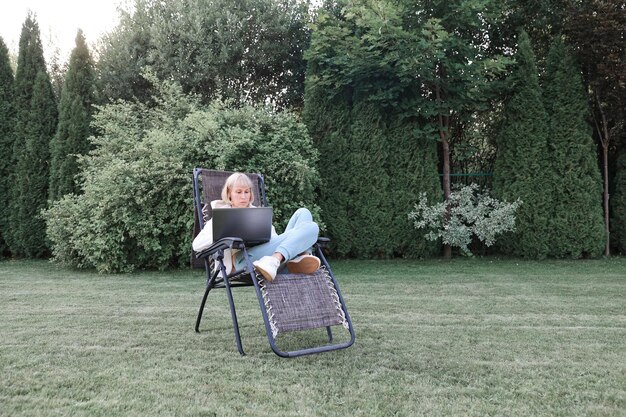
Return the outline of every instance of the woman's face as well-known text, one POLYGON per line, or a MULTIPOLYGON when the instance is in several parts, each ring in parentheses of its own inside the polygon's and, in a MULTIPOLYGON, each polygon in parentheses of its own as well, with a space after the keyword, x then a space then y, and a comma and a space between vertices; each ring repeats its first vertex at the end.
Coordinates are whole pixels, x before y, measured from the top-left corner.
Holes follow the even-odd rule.
POLYGON ((246 187, 240 186, 235 185, 230 192, 230 199, 232 203, 232 208, 243 208, 248 207, 252 200, 252 196, 251 189, 246 187))

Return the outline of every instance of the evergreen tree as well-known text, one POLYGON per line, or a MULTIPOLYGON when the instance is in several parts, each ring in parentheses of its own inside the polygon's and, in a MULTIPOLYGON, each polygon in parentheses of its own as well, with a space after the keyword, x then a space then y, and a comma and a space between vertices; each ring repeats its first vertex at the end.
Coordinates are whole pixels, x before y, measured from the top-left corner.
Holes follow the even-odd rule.
MULTIPOLYGON (((381 257, 390 257, 396 248, 388 243, 393 242, 393 229, 389 227, 389 218, 393 215, 395 203, 389 199, 390 185, 390 177, 395 172, 389 170, 389 160, 393 145, 393 139, 387 126, 387 115, 379 110, 376 104, 356 94, 352 112, 352 121, 350 136, 350 151, 348 155, 351 175, 350 182, 352 189, 346 196, 351 208, 351 251, 350 256, 381 257)), ((405 175, 397 172, 396 175, 405 175)))
POLYGON ((65 63, 61 62, 60 52, 60 48, 50 45, 50 47, 54 49, 48 65, 49 74, 53 88, 54 93, 56 101, 60 102, 61 95, 65 76, 65 74, 67 71, 68 64, 66 61, 65 63))
POLYGON ((602 204, 602 180, 597 162, 596 151, 591 128, 588 124, 589 109, 580 69, 559 36, 553 44, 548 55, 545 85, 545 106, 549 116, 551 129, 548 144, 548 149, 553 171, 550 182, 552 189, 552 213, 550 217, 550 235, 552 239, 549 256, 562 257, 600 256, 604 247, 604 230, 602 204))
POLYGON ((543 103, 534 54, 527 34, 523 31, 518 39, 517 66, 512 75, 512 96, 505 105, 505 112, 502 130, 496 139, 497 153, 494 171, 494 194, 500 199, 511 202, 519 198, 523 201, 517 215, 515 232, 507 238, 502 239, 501 249, 510 254, 534 258, 542 258, 548 255, 550 242, 548 223, 549 217, 552 212, 551 191, 551 169, 547 155, 548 119, 543 103))
POLYGON ((419 107, 428 107, 424 92, 419 89, 422 82, 411 69, 407 70, 409 55, 414 56, 405 43, 388 37, 404 36, 402 19, 396 14, 402 8, 394 9, 390 4, 388 27, 381 33, 379 16, 376 9, 382 2, 333 5, 329 3, 318 18, 308 53, 308 63, 303 117, 320 152, 320 172, 323 182, 320 192, 320 203, 333 255, 363 257, 424 256, 433 254, 437 245, 427 241, 412 226, 407 215, 421 192, 427 192, 430 198, 440 198, 436 156, 436 142, 423 127, 424 120, 416 120, 419 107))
POLYGON ((10 178, 13 166, 12 161, 13 136, 14 120, 13 100, 14 76, 11 68, 8 50, 2 38, 0 38, 0 156, 0 197, 0 258, 9 254, 8 247, 5 237, 9 226, 9 198, 11 187, 10 178))
POLYGON ((319 164, 320 175, 322 182, 319 192, 324 221, 326 228, 325 234, 332 238, 331 243, 334 254, 340 256, 345 256, 353 249, 354 244, 351 238, 353 231, 351 219, 353 207, 349 198, 353 190, 354 185, 350 177, 352 170, 351 160, 348 156, 350 151, 351 112, 348 98, 350 93, 338 94, 332 100, 327 96, 324 90, 307 83, 305 91, 305 105, 303 117, 316 146, 321 156, 319 164))
POLYGON ((11 179, 12 187, 10 207, 10 220, 9 245, 13 255, 33 257, 44 256, 47 252, 45 238, 45 226, 39 211, 46 206, 48 197, 49 153, 50 141, 56 129, 57 111, 50 79, 47 73, 41 44, 39 26, 30 14, 23 25, 19 45, 18 62, 15 81, 16 127, 14 138, 13 151, 15 169, 11 179))
POLYGON ((90 147, 87 139, 91 132, 89 127, 94 99, 94 73, 93 64, 83 33, 79 30, 76 39, 76 46, 71 54, 68 69, 62 91, 59 109, 59 122, 56 134, 50 144, 51 163, 50 168, 50 177, 49 200, 58 200, 65 194, 79 191, 74 178, 78 172, 78 168, 75 155, 86 154, 90 147))
POLYGON ((613 244, 622 255, 626 254, 626 146, 623 146, 620 155, 617 160, 616 174, 615 179, 615 193, 612 197, 611 201, 612 213, 611 237, 613 244))

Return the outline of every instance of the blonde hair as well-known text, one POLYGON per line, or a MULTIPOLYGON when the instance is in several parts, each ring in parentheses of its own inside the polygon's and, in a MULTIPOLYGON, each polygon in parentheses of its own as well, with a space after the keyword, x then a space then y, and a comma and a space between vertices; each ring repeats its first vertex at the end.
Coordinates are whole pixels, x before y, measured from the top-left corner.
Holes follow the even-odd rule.
POLYGON ((221 197, 223 201, 227 203, 232 205, 232 201, 230 199, 230 192, 234 186, 239 186, 249 188, 251 192, 250 197, 251 195, 249 205, 253 202, 254 198, 253 189, 253 184, 249 177, 242 173, 236 172, 229 176, 226 180, 223 188, 221 193, 221 197))

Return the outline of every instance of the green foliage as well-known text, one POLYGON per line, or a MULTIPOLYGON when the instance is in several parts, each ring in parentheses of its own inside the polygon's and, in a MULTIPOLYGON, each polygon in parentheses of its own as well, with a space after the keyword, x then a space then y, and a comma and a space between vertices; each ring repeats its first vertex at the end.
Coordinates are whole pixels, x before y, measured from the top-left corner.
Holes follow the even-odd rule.
POLYGON ((99 58, 100 86, 104 97, 111 99, 130 99, 135 97, 142 101, 149 100, 149 85, 141 76, 142 69, 147 66, 161 79, 170 79, 180 82, 185 92, 197 93, 207 100, 219 96, 241 103, 270 103, 280 108, 298 108, 302 106, 303 84, 305 67, 302 54, 308 43, 308 3, 297 0, 242 0, 234 3, 230 0, 194 1, 177 0, 164 2, 135 0, 132 13, 122 13, 119 26, 103 40, 99 58))
POLYGON ((38 257, 46 255, 48 250, 43 232, 45 223, 39 216, 40 210, 46 206, 48 195, 49 155, 49 143, 55 131, 57 122, 57 108, 50 80, 46 71, 38 24, 29 14, 22 28, 15 84, 16 123, 13 150, 14 171, 11 178, 11 189, 9 245, 12 253, 17 256, 38 257))
POLYGON ((339 98, 333 101, 326 100, 320 90, 307 86, 304 114, 303 118, 308 127, 316 147, 320 153, 319 169, 322 180, 319 190, 319 203, 323 210, 323 216, 327 229, 327 234, 331 239, 333 255, 346 255, 352 251, 356 252, 357 244, 350 237, 354 230, 354 219, 351 212, 350 193, 355 191, 356 185, 351 179, 353 159, 349 158, 351 150, 350 141, 350 130, 351 122, 350 107, 346 100, 339 98))
POLYGON ((14 104, 13 96, 14 80, 13 72, 11 68, 8 50, 2 38, 0 38, 0 153, 2 156, 0 159, 0 259, 8 254, 8 246, 6 240, 6 236, 9 229, 9 210, 11 183, 10 179, 13 168, 12 160, 13 146, 14 104))
POLYGON ((549 218, 552 213, 552 169, 548 154, 547 142, 549 129, 547 114, 544 107, 533 52, 527 35, 523 32, 519 37, 519 48, 516 56, 518 65, 512 76, 513 92, 512 96, 505 106, 503 127, 497 138, 497 154, 494 172, 494 195, 501 200, 512 201, 519 198, 524 202, 517 215, 516 231, 501 242, 500 247, 504 252, 518 256, 534 258, 543 258, 549 254, 551 241, 549 225, 549 218))
POLYGON ((511 45, 515 43, 516 36, 523 30, 528 34, 537 57, 541 61, 546 58, 551 45, 555 36, 562 32, 571 16, 571 10, 574 5, 584 3, 577 0, 500 0, 498 7, 504 11, 503 19, 496 29, 496 42, 501 42, 503 46, 507 44, 511 45))
POLYGON ((411 209, 418 199, 420 190, 426 191, 428 197, 433 201, 439 201, 442 197, 440 185, 440 179, 432 164, 437 161, 437 151, 430 136, 416 127, 423 123, 423 119, 413 118, 397 118, 389 124, 388 136, 392 138, 391 149, 387 163, 387 169, 389 173, 389 186, 387 193, 389 211, 384 222, 389 228, 389 239, 395 242, 394 256, 421 257, 438 253, 440 246, 423 238, 423 235, 412 227, 406 216, 406 212, 411 209), (402 212, 400 208, 408 208, 402 212))
POLYGON ((426 229, 430 231, 424 236, 430 240, 440 240, 445 244, 460 248, 465 255, 473 256, 469 247, 474 237, 490 247, 495 243, 496 235, 515 230, 515 214, 518 208, 523 203, 519 199, 512 203, 503 202, 489 196, 487 192, 478 192, 478 185, 472 184, 452 191, 449 200, 429 206, 426 193, 422 193, 418 202, 408 216, 414 223, 415 229, 426 229))
POLYGON ((615 193, 611 199, 612 216, 611 231, 611 239, 621 254, 626 254, 626 148, 624 148, 617 162, 617 171, 615 179, 615 193))
MULTIPOLYGON (((42 257, 48 254, 48 248, 44 235, 45 224, 39 213, 47 204, 49 167, 49 143, 55 131, 57 122, 57 111, 51 84, 47 74, 41 70, 36 77, 30 109, 30 119, 25 140, 16 163, 13 190, 11 219, 14 229, 15 245, 11 247, 14 255, 32 257, 42 257)), ((16 146, 20 145, 16 140, 16 146)))
POLYGON ((545 85, 545 105, 551 121, 550 125, 556 127, 551 129, 548 147, 553 172, 548 186, 552 189, 552 212, 549 219, 551 240, 549 256, 560 257, 600 256, 602 252, 605 237, 602 207, 602 180, 598 166, 595 144, 592 137, 592 131, 587 122, 589 108, 579 69, 570 52, 561 39, 557 38, 551 47, 547 62, 545 85))
POLYGON ((353 188, 346 197, 352 224, 351 233, 354 244, 353 249, 355 256, 380 257, 391 257, 396 249, 392 243, 394 230, 389 227, 389 219, 393 217, 395 201, 389 199, 390 183, 390 178, 395 168, 389 166, 390 155, 393 151, 392 138, 383 112, 380 112, 375 103, 366 100, 358 99, 353 103, 352 112, 352 122, 350 135, 351 149, 349 156, 351 160, 351 184, 353 188))
POLYGON ((76 38, 76 46, 72 52, 61 95, 59 110, 59 122, 56 134, 50 144, 51 161, 50 170, 49 200, 57 200, 67 193, 78 193, 74 177, 79 172, 75 156, 85 154, 90 150, 90 145, 87 139, 91 132, 89 127, 94 99, 94 86, 95 78, 93 64, 83 33, 79 31, 76 38))
MULTIPOLYGON (((190 175, 193 167, 251 171, 265 174, 269 203, 275 207, 277 223, 284 225, 296 207, 307 205, 319 219, 319 208, 315 202, 314 191, 319 178, 315 165, 317 156, 304 127, 289 113, 278 114, 255 108, 228 109, 220 101, 204 106, 194 97, 185 95, 176 83, 156 84, 158 91, 153 99, 154 107, 139 103, 121 102, 99 107, 93 122, 102 134, 92 139, 94 148, 88 155, 79 157, 81 197, 71 193, 55 203, 44 214, 47 224, 47 234, 53 244, 54 259, 58 262, 76 267, 93 267, 102 272, 128 271, 137 268, 162 268, 186 264, 189 260, 193 214, 190 175)), ((155 77, 149 74, 145 77, 156 85, 155 77)))
MULTIPOLYGON (((60 103, 63 86, 65 78, 68 68, 68 62, 62 62, 61 57, 61 51, 59 47, 54 47, 50 61, 47 66, 48 67, 48 71, 56 101, 60 103)), ((51 47, 50 43, 48 46, 51 47)))
POLYGON ((388 115, 372 102, 357 99, 351 103, 343 97, 316 96, 319 92, 314 92, 314 87, 308 87, 307 96, 312 99, 306 102, 304 117, 320 152, 320 173, 324 181, 320 190, 320 203, 331 240, 331 249, 334 256, 372 257, 409 256, 424 256, 434 252, 434 245, 428 243, 412 230, 405 214, 417 199, 417 183, 429 189, 432 197, 439 195, 435 161, 435 143, 399 121, 399 115, 388 115), (408 179, 407 174, 414 174, 416 178, 408 179))
POLYGON ((591 0, 583 2, 576 2, 574 7, 569 11, 569 16, 566 22, 565 32, 570 43, 582 68, 586 85, 592 96, 590 101, 594 104, 595 116, 599 122, 601 110, 607 119, 611 128, 616 128, 615 136, 622 132, 625 126, 619 125, 624 119, 624 97, 626 93, 626 85, 623 80, 626 72, 626 46, 624 39, 626 32, 626 17, 623 0, 591 0))
POLYGON ((420 107, 420 114, 432 118, 430 123, 437 126, 437 115, 456 113, 462 118, 467 118, 479 109, 484 109, 493 93, 494 82, 512 61, 501 54, 493 52, 491 47, 490 30, 497 22, 500 12, 490 0, 461 0, 428 2, 412 1, 390 2, 378 0, 373 1, 339 2, 343 7, 341 11, 321 12, 314 27, 315 35, 306 56, 315 71, 313 77, 309 77, 309 84, 339 92, 338 87, 358 87, 372 100, 384 106, 401 107, 410 117, 417 113, 411 105, 420 107), (438 100, 434 95, 437 88, 442 92, 438 100))
POLYGON ((429 189, 430 198, 438 197, 436 140, 443 134, 463 137, 463 131, 453 129, 487 108, 494 95, 494 83, 511 61, 490 49, 490 32, 498 17, 498 11, 490 0, 418 2, 410 1, 392 2, 374 1, 334 2, 321 11, 314 26, 310 47, 306 54, 308 62, 304 118, 321 153, 320 171, 325 182, 335 189, 321 191, 323 209, 337 255, 364 256, 425 255, 432 253, 433 245, 423 241, 407 223, 406 214, 417 200, 417 189, 429 189))
POLYGON ((219 127, 211 142, 200 141, 194 145, 203 151, 195 157, 198 166, 223 170, 249 172, 261 172, 264 176, 268 203, 273 206, 276 223, 279 228, 284 228, 295 210, 304 206, 310 209, 313 215, 323 228, 320 216, 320 211, 315 196, 315 191, 319 184, 319 175, 316 165, 319 156, 318 152, 313 146, 305 126, 292 114, 288 112, 273 113, 263 109, 246 106, 238 109, 226 108, 214 103, 215 108, 211 110, 219 127))
MULTIPOLYGON (((624 39, 626 32, 626 14, 624 10, 624 2, 619 0, 592 0, 583 2, 578 2, 570 12, 567 21, 565 33, 574 50, 582 68, 586 91, 593 110, 593 121, 596 128, 596 138, 602 147, 602 166, 607 173, 604 177, 606 196, 605 206, 606 230, 613 227, 608 223, 622 220, 613 218, 609 221, 609 209, 611 196, 622 193, 619 189, 611 189, 612 183, 617 183, 618 163, 618 156, 623 153, 626 146, 626 115, 624 97, 626 97, 626 84, 623 79, 626 72, 626 46, 624 39)), ((608 240, 605 254, 610 254, 608 240)))

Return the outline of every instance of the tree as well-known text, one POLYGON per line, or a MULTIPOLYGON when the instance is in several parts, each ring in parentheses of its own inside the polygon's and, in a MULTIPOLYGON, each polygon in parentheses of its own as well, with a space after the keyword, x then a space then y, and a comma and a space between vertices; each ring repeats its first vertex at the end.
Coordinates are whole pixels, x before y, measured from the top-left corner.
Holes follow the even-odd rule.
POLYGON ((611 149, 616 156, 616 141, 624 132, 626 85, 626 46, 624 40, 626 32, 626 8, 622 0, 593 0, 587 2, 583 2, 570 10, 566 33, 582 66, 585 84, 589 93, 589 98, 593 111, 592 115, 597 137, 601 145, 604 185, 604 209, 606 242, 605 247, 605 255, 610 255, 610 166, 611 149))
POLYGON ((393 51, 388 48, 396 29, 401 26, 401 21, 392 5, 380 3, 370 5, 361 2, 353 4, 342 4, 336 8, 331 4, 319 15, 312 36, 311 47, 307 52, 308 65, 303 117, 321 154, 320 171, 324 183, 320 190, 322 208, 334 255, 363 257, 420 256, 432 254, 436 247, 413 230, 406 216, 421 190, 434 199, 440 196, 436 167, 436 142, 430 139, 432 133, 420 130, 422 120, 417 112, 405 114, 400 110, 409 107, 412 100, 421 100, 421 96, 413 94, 416 85, 403 86, 394 70, 398 63, 393 51), (391 18, 387 23, 380 25, 383 14, 391 18))
POLYGON ((543 103, 534 54, 527 34, 523 31, 518 38, 518 48, 516 56, 517 65, 511 77, 513 92, 511 97, 505 105, 505 112, 502 129, 496 139, 497 153, 494 171, 494 195, 501 200, 513 201, 519 198, 524 202, 518 212, 515 232, 499 246, 506 252, 518 256, 542 258, 549 254, 550 237, 548 225, 552 204, 551 170, 547 152, 548 120, 543 103))
POLYGON ((557 257, 565 257, 598 256, 602 251, 604 239, 604 230, 601 205, 602 181, 597 162, 596 151, 591 128, 588 123, 589 108, 582 80, 580 68, 560 37, 556 37, 548 55, 544 89, 545 95, 545 106, 551 121, 552 128, 549 135, 548 146, 553 173, 550 183, 545 185, 552 188, 552 213, 549 217, 551 242, 549 255, 557 257))
POLYGON ((43 236, 44 224, 39 215, 42 208, 46 206, 48 197, 49 143, 56 129, 57 111, 52 88, 46 69, 38 25, 30 14, 23 25, 19 45, 18 63, 15 80, 16 125, 13 148, 14 162, 15 168, 11 180, 12 185, 10 211, 11 230, 9 244, 13 255, 32 257, 44 256, 47 252, 47 245, 43 236))
POLYGON ((3 155, 0 159, 0 258, 9 254, 8 247, 6 240, 6 236, 9 229, 9 208, 11 184, 10 180, 13 167, 12 161, 13 147, 14 107, 13 97, 14 77, 10 62, 8 50, 2 38, 0 36, 0 154, 3 155))
MULTIPOLYGON (((498 76, 502 74, 511 62, 492 47, 491 34, 501 12, 493 1, 486 0, 480 1, 448 1, 417 3, 415 12, 408 15, 420 15, 420 9, 425 9, 422 14, 424 22, 423 29, 426 39, 418 39, 426 45, 421 55, 432 60, 430 71, 420 71, 420 65, 412 69, 428 87, 431 100, 431 107, 436 115, 438 133, 441 146, 441 159, 444 200, 449 200, 451 192, 450 170, 451 144, 454 135, 458 138, 463 137, 462 127, 489 105, 495 91, 492 87, 498 76)), ((451 254, 451 245, 444 245, 444 257, 449 258, 451 254)))
POLYGON ((197 93, 207 101, 218 96, 231 99, 236 103, 270 103, 279 108, 298 108, 302 107, 305 64, 302 55, 308 43, 308 3, 297 0, 243 0, 192 1, 177 0, 165 2, 135 0, 133 13, 122 12, 119 26, 103 40, 98 65, 102 95, 110 99, 130 99, 135 97, 142 101, 150 99, 149 85, 141 76, 142 68, 148 67, 161 79, 170 79, 180 82, 185 92, 197 93))
POLYGON ((511 47, 520 31, 524 30, 529 37, 538 61, 542 63, 546 58, 554 37, 558 34, 562 33, 567 23, 571 6, 577 3, 582 3, 578 0, 499 0, 497 8, 502 11, 501 20, 494 30, 493 42, 500 47, 511 47))
POLYGON ((60 102, 61 95, 65 76, 67 69, 68 64, 61 62, 60 52, 60 48, 51 43, 47 46, 53 49, 53 53, 50 61, 48 66, 48 70, 56 101, 60 102))
MULTIPOLYGON (((416 181, 417 186, 430 190, 432 178, 421 165, 436 162, 428 149, 439 141, 442 151, 444 198, 450 195, 450 139, 454 134, 452 127, 486 109, 491 97, 490 82, 503 72, 508 61, 490 47, 489 34, 498 12, 489 0, 478 1, 392 2, 378 0, 329 3, 318 18, 312 36, 311 48, 308 52, 307 97, 315 97, 314 103, 305 103, 305 117, 313 122, 308 125, 320 134, 316 139, 324 148, 322 162, 327 157, 334 162, 321 172, 334 184, 336 158, 352 158, 351 153, 344 153, 342 133, 329 132, 324 126, 324 118, 314 114, 327 107, 317 99, 325 94, 327 101, 346 102, 345 109, 353 113, 347 122, 353 125, 374 124, 365 135, 351 134, 348 146, 358 154, 363 150, 368 156, 362 164, 355 160, 349 178, 366 178, 365 172, 384 189, 401 187, 399 194, 416 181), (418 159, 417 148, 429 156, 422 162, 401 160, 408 155, 418 159), (361 121, 360 111, 367 107, 377 109, 378 116, 369 111, 361 121), (341 150, 337 155, 330 138, 338 140, 341 150), (427 177, 408 179, 416 171, 427 177), (389 136, 393 132, 408 136, 389 136)), ((343 200, 354 202, 359 200, 360 185, 346 186, 346 196, 335 195, 326 203, 329 207, 343 200)), ((384 210, 386 201, 392 201, 379 190, 374 198, 381 198, 369 210, 384 210)), ((403 213, 408 212, 417 198, 416 194, 406 193, 401 201, 408 204, 403 213)), ((373 224, 364 218, 356 222, 354 231, 364 228, 358 224, 373 224)), ((407 230, 406 219, 403 214, 397 225, 407 230)), ((383 248, 391 240, 386 236, 382 239, 383 248)), ((363 190, 372 202, 372 192, 363 190)), ((336 124, 331 129, 344 130, 336 124)))
POLYGON ((92 59, 84 38, 83 32, 79 30, 76 39, 76 46, 71 54, 68 69, 62 91, 59 109, 59 122, 56 134, 50 144, 51 163, 50 170, 49 200, 58 200, 65 194, 78 192, 78 188, 75 183, 75 175, 79 172, 75 156, 86 154, 90 148, 88 138, 91 134, 90 127, 92 108, 94 101, 94 85, 95 79, 92 59))

